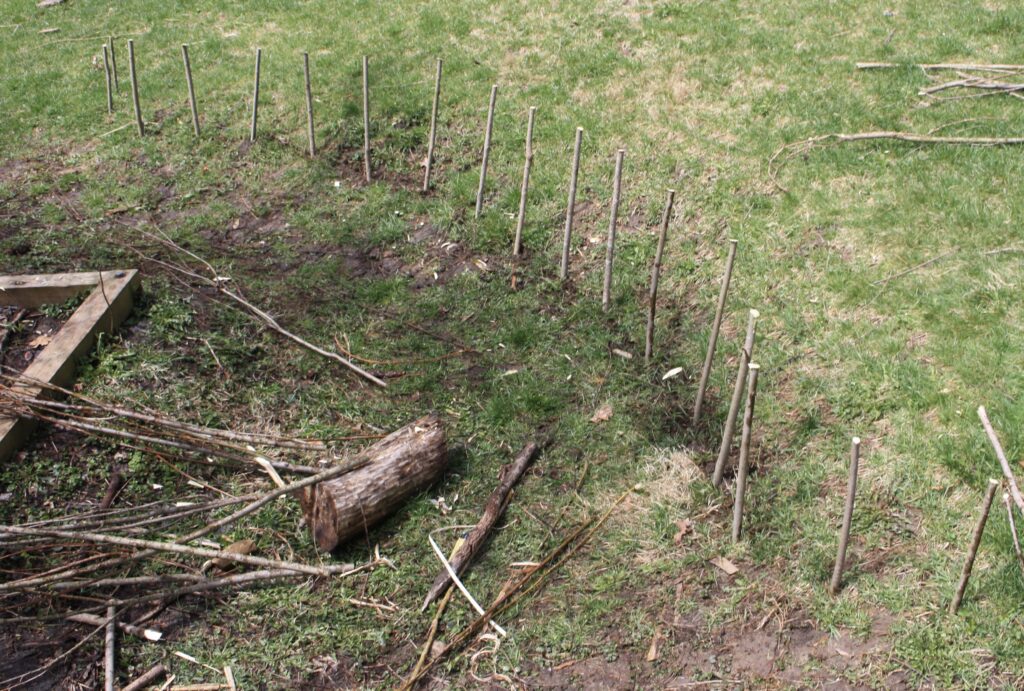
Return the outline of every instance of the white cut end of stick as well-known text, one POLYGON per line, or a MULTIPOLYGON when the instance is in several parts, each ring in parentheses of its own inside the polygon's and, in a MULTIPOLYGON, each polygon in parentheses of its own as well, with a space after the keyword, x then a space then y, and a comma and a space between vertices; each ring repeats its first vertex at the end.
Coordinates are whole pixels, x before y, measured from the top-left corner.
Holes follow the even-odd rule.
POLYGON ((671 369, 662 376, 662 381, 668 380, 677 376, 683 371, 683 367, 676 367, 671 369))
POLYGON ((861 444, 861 438, 856 436, 855 435, 852 439, 852 441, 853 445, 858 446, 861 444))
POLYGON ((612 353, 622 358, 627 359, 633 359, 633 354, 620 349, 614 348, 616 349, 612 349, 612 353))
POLYGON ((190 655, 180 651, 174 651, 173 654, 183 659, 192 663, 199 664, 198 660, 190 655))
MULTIPOLYGON (((464 596, 476 612, 480 615, 484 615, 486 612, 461 581, 446 557, 437 544, 433 537, 428 534, 428 540, 434 552, 448 573, 453 582, 464 596)), ((503 637, 507 637, 507 631, 491 619, 488 622, 497 633, 503 637)))
POLYGON ((161 640, 163 635, 162 632, 156 630, 150 629, 145 629, 143 633, 145 639, 153 642, 157 642, 161 640))
POLYGON ((748 364, 748 370, 758 370, 760 369, 760 365, 758 363, 752 362, 748 364))
POLYGON ((750 309, 749 313, 752 318, 756 319, 760 317, 760 313, 759 310, 755 309, 750 309))
POLYGON ((286 484, 271 464, 269 460, 261 456, 255 456, 255 460, 264 470, 270 477, 275 484, 280 488, 284 488, 286 484))

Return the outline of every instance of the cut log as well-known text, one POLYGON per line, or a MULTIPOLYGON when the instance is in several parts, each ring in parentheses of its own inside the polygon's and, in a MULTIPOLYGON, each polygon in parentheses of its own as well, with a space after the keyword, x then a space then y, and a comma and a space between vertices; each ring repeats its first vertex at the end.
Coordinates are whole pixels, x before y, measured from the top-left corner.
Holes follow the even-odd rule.
POLYGON ((396 431, 360 453, 369 460, 364 467, 340 477, 316 485, 311 497, 299 498, 307 512, 307 517, 316 546, 323 551, 331 551, 349 539, 365 533, 368 528, 394 512, 402 502, 429 486, 439 478, 447 464, 447 452, 444 428, 438 416, 432 413, 396 431))

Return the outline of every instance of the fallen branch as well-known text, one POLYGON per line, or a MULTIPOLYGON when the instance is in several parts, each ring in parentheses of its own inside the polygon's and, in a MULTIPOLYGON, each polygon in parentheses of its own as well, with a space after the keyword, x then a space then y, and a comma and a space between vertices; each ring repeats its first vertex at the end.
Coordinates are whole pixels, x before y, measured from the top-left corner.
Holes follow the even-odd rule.
POLYGON ((122 688, 122 691, 141 691, 160 677, 165 675, 167 671, 166 667, 162 664, 156 664, 139 677, 122 688))
POLYGON ((1007 512, 1009 528, 1010 528, 1015 554, 1023 576, 1024 574, 1024 555, 1022 552, 1012 507, 1010 501, 1009 493, 1003 493, 1003 502, 1007 512))
POLYGON ((1011 495, 1020 510, 1024 513, 1024 495, 1022 495, 1009 463, 997 436, 989 420, 984 406, 979 406, 977 413, 981 421, 986 433, 1000 463, 1003 473, 1008 483, 1011 495))
MULTIPOLYGON (((536 442, 530 442, 522 449, 513 462, 502 467, 499 473, 499 483, 486 502, 484 511, 479 521, 466 537, 463 546, 455 552, 450 562, 451 568, 460 576, 479 551, 507 506, 512 491, 540 447, 536 442)), ((425 611, 429 605, 451 585, 452 579, 446 569, 442 569, 429 589, 420 611, 425 611)))
POLYGON ((1024 65, 1006 64, 983 64, 961 63, 939 63, 929 64, 907 63, 875 62, 856 62, 856 69, 864 70, 877 69, 890 69, 912 67, 928 71, 937 70, 989 71, 994 72, 1020 71, 1024 69, 1024 65))

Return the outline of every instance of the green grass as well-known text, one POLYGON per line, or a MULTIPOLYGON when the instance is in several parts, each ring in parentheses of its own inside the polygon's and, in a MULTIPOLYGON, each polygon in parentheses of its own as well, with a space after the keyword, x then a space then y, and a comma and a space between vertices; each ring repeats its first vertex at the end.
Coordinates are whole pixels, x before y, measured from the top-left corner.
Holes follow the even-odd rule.
MULTIPOLYGON (((385 392, 370 391, 330 364, 268 335, 234 311, 193 295, 147 264, 146 294, 125 332, 100 344, 80 378, 90 395, 132 400, 207 424, 343 435, 360 423, 391 430, 433 407, 445 415, 453 442, 465 446, 446 479, 370 535, 397 565, 349 583, 269 587, 235 595, 219 606, 185 605, 195 615, 170 644, 213 665, 232 664, 242 684, 299 685, 321 656, 334 656, 364 685, 392 685, 412 660, 429 620, 416 606, 436 568, 424 535, 436 527, 474 520, 500 466, 541 427, 552 427, 554 441, 511 502, 506 522, 466 581, 482 601, 494 597, 514 562, 538 558, 561 534, 645 476, 642 466, 659 448, 686 446, 698 462, 713 461, 747 307, 762 311, 756 358, 763 366, 745 544, 729 544, 728 507, 694 523, 694 533, 676 546, 674 520, 703 513, 723 498, 700 479, 688 500, 638 494, 560 578, 503 624, 515 633, 494 658, 495 669, 525 676, 568 660, 627 657, 655 688, 672 680, 675 647, 715 648, 714 635, 780 611, 823 631, 867 634, 874 619, 891 619, 885 650, 847 674, 878 687, 896 670, 914 684, 974 687, 1017 684, 1024 672, 1020 629, 1024 581, 1015 564, 1003 510, 994 511, 961 615, 944 615, 987 478, 1000 473, 973 411, 986 404, 1011 459, 1019 458, 1024 437, 1021 252, 1017 228, 1024 206, 1021 150, 872 143, 820 147, 786 161, 773 185, 766 162, 784 144, 820 134, 884 129, 996 136, 1016 135, 1024 124, 1018 100, 996 97, 917 107, 925 76, 913 68, 858 73, 857 60, 1024 62, 1018 43, 1024 12, 1008 3, 761 3, 433 3, 137 3, 126 9, 74 1, 47 11, 22 2, 7 11, 0 44, 0 269, 19 272, 96 269, 136 263, 134 226, 158 229, 203 254, 290 327, 324 345, 337 335, 357 353, 378 360, 439 357, 464 345, 479 352, 426 364, 380 367, 399 374, 385 392), (688 421, 728 236, 740 239, 739 257, 704 424, 691 430, 688 421), (836 600, 827 594, 851 435, 866 440, 847 587, 836 600), (646 283, 666 186, 679 190, 662 282, 654 365, 642 366, 646 283), (600 284, 614 151, 627 149, 612 313, 600 312, 600 284), (574 127, 585 127, 571 290, 557 283, 557 264, 574 127), (538 106, 524 261, 509 260, 522 163, 525 114, 538 106), (436 56, 445 60, 434 192, 419 195, 436 56), (491 83, 500 84, 485 215, 472 218, 482 131, 491 83), (360 62, 370 56, 374 165, 379 181, 361 185, 360 62), (92 62, 108 34, 116 34, 121 83, 114 116, 105 114, 102 73, 92 62), (125 37, 135 38, 147 137, 139 141, 131 124, 125 37), (310 52, 320 156, 306 158, 301 52, 310 52), (694 618, 696 631, 673 633, 659 663, 641 661, 669 609, 694 618), (189 42, 204 134, 191 137, 179 49, 189 42), (246 147, 254 47, 264 48, 259 139, 246 147), (400 612, 383 616, 338 604, 348 596, 389 598, 400 612), (743 569, 729 581, 705 561, 723 554, 743 569), (457 495, 454 514, 442 517, 426 498, 457 495), (605 403, 615 412, 603 425, 588 420, 605 403), (659 375, 675 365, 685 373, 665 383, 659 375), (610 355, 611 347, 635 353, 633 361, 610 355), (459 243, 450 256, 436 242, 459 243)), ((41 510, 31 488, 82 499, 119 451, 103 441, 56 462, 40 443, 0 477, 14 497, 0 512, 10 522, 41 510)), ((281 504, 224 535, 224 541, 255 535, 261 550, 314 554, 295 507, 281 504)), ((132 456, 128 501, 149 501, 151 483, 164 483, 167 498, 188 492, 180 475, 145 456, 132 456)), ((169 651, 125 643, 124 669, 138 669, 169 651)), ((455 685, 472 687, 468 658, 444 666, 455 685)), ((236 491, 258 479, 213 473, 210 482, 236 491)), ((461 603, 447 617, 450 632, 471 618, 461 603)), ((372 544, 348 546, 338 558, 362 561, 372 544)), ((206 680, 201 669, 174 664, 180 680, 206 680)))

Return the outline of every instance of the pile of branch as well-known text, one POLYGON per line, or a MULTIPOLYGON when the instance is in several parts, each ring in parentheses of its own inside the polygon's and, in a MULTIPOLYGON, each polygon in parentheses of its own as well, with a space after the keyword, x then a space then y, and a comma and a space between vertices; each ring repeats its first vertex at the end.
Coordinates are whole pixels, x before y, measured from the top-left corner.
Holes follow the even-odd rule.
MULTIPOLYGON (((1012 78, 1019 78, 1024 71, 1024 65, 1001 64, 937 63, 935 64, 916 64, 912 66, 920 69, 934 85, 919 90, 918 95, 924 97, 928 103, 932 103, 990 96, 1003 94, 1024 100, 1024 83, 1017 81, 1006 81, 1012 78), (948 79, 949 72, 955 75, 955 79, 948 79), (944 95, 949 91, 958 92, 951 95, 944 95)), ((857 69, 888 69, 906 66, 896 63, 861 62, 856 64, 857 69)))

